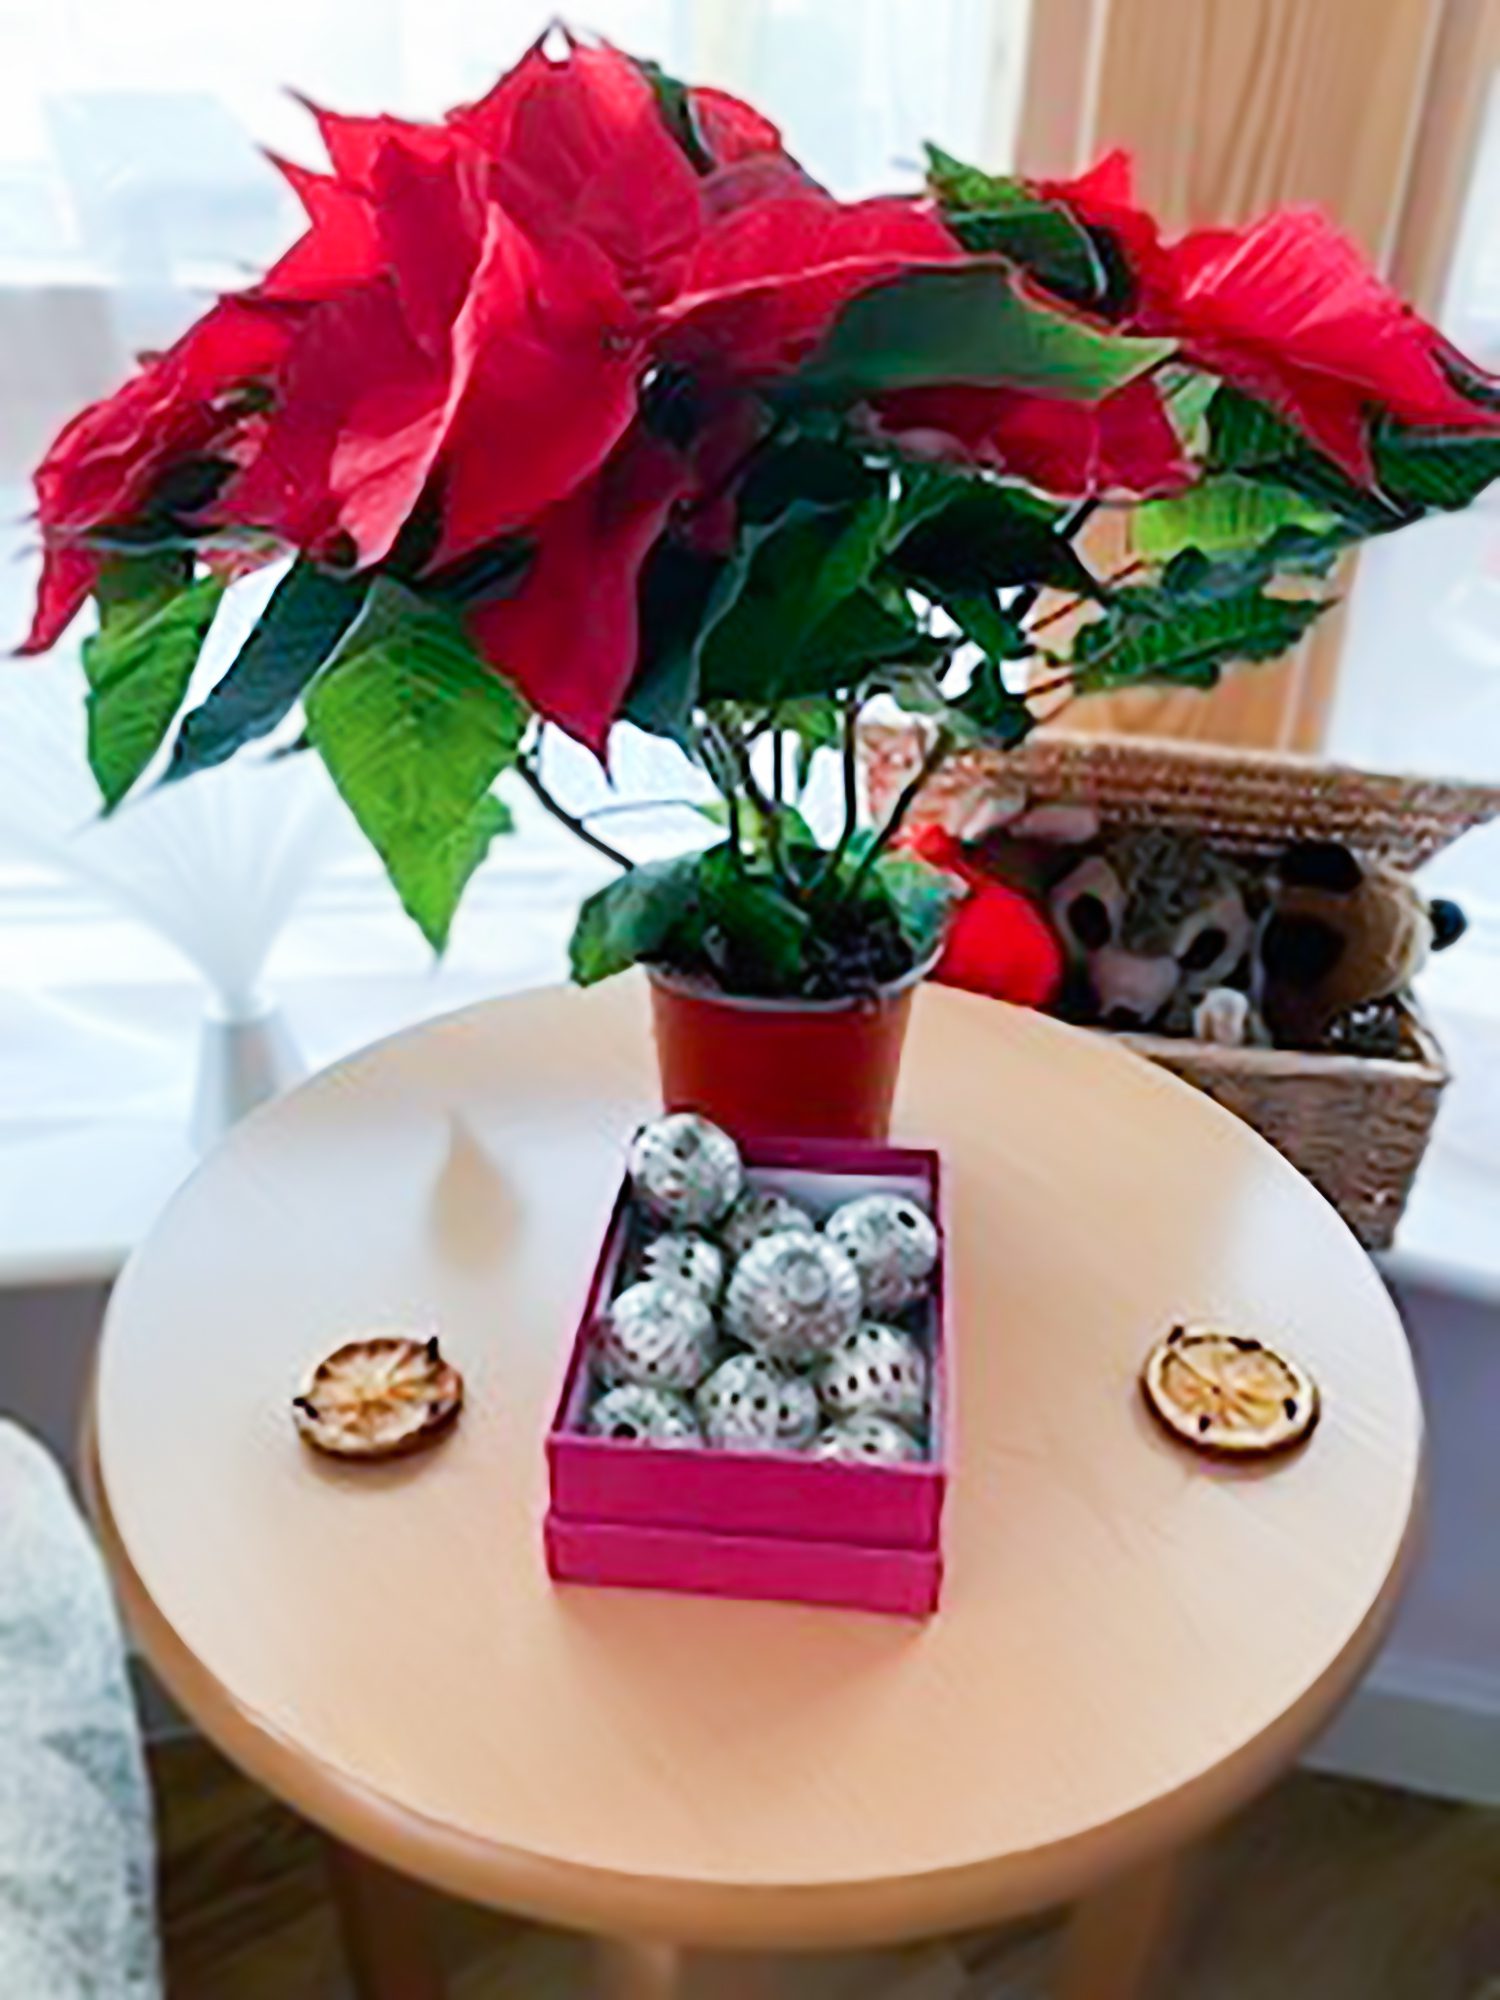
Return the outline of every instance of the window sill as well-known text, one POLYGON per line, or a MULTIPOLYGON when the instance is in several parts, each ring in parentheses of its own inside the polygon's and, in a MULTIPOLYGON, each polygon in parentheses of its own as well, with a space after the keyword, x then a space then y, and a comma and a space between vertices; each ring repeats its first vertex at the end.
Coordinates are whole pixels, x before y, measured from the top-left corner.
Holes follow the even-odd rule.
MULTIPOLYGON (((0 1288, 109 1281, 197 1162, 188 1130, 203 988, 150 933, 67 887, 41 883, 25 895, 9 884, 0 931, 0 1288), (88 977, 89 965, 110 967, 109 980, 88 977)), ((274 950, 270 984, 309 1072, 414 1023, 489 998, 557 982, 566 977, 566 941, 578 900, 609 873, 556 829, 539 827, 476 878, 446 959, 436 966, 370 866, 327 872, 312 887, 274 950)), ((1394 1249, 1378 1260, 1387 1277, 1491 1304, 1500 1303, 1500 1090, 1500 987, 1488 926, 1479 926, 1464 950, 1430 970, 1423 999, 1456 1072, 1394 1249)))

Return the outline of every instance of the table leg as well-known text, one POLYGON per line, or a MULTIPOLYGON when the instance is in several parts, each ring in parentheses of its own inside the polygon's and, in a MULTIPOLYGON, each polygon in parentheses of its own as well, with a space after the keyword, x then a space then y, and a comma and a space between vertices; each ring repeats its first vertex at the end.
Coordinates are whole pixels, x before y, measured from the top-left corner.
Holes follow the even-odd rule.
POLYGON ((763 1959, 752 1956, 686 1953, 674 1947, 621 1939, 600 1939, 597 1944, 597 1993, 601 2000, 771 2000, 775 1990, 772 1968, 763 1959))
POLYGON ((429 1932, 430 1891, 352 1849, 330 1839, 325 1843, 328 1867, 347 1961, 357 2000, 442 2000, 446 1985, 429 1932))
POLYGON ((1057 2000, 1161 2000, 1163 1968, 1173 1943, 1182 1890, 1182 1857, 1169 1855, 1135 1868, 1076 1905, 1064 1935, 1061 1964, 1056 1990, 1057 2000))

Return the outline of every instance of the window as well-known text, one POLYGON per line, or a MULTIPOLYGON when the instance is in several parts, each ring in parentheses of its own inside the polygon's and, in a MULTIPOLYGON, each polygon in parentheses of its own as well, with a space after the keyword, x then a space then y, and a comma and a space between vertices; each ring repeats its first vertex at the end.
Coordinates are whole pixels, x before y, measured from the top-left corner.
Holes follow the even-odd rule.
MULTIPOLYGON (((1363 552, 1331 725, 1330 753, 1351 763, 1500 782, 1500 488, 1493 488, 1466 514, 1438 519, 1363 552)), ((1493 1274, 1494 1175, 1500 1170, 1500 821, 1470 834, 1425 871, 1430 891, 1455 898, 1470 917, 1471 931, 1458 949, 1433 960, 1421 993, 1438 1026, 1456 1081, 1443 1107, 1433 1149, 1403 1230, 1402 1242, 1422 1254, 1493 1274)), ((1483 366, 1500 371, 1500 81, 1494 79, 1440 319, 1445 331, 1483 366)))

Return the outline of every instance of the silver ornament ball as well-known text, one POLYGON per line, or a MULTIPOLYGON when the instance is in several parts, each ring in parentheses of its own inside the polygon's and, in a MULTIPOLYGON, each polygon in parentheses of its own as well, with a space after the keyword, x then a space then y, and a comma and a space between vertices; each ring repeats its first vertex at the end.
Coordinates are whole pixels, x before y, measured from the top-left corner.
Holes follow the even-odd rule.
POLYGON ((812 1385, 757 1354, 740 1353, 725 1360, 699 1388, 695 1403, 704 1434, 712 1446, 736 1450, 796 1451, 805 1449, 817 1434, 821 1415, 812 1385))
POLYGON ((920 1343, 904 1330, 869 1319, 841 1339, 815 1373, 815 1386, 825 1408, 837 1418, 865 1415, 883 1416, 919 1426, 926 1417, 928 1397, 928 1360, 920 1343))
POLYGON ((813 1234, 816 1227, 812 1215, 789 1197, 773 1190, 745 1186, 719 1229, 720 1238, 731 1260, 738 1260, 758 1241, 768 1235, 790 1231, 813 1234))
POLYGON ((645 1276, 652 1279, 671 1279, 686 1284, 712 1305, 721 1293, 725 1271, 725 1255, 718 1245, 705 1236, 694 1232, 665 1232, 647 1244, 642 1254, 642 1266, 645 1276))
POLYGON ((602 1392, 588 1410, 586 1428, 591 1434, 618 1440, 674 1446, 701 1444, 701 1433, 692 1404, 683 1393, 629 1381, 602 1392))
POLYGON ((931 1217, 910 1197, 888 1194, 871 1194, 845 1203, 828 1218, 825 1233, 847 1253, 859 1271, 867 1309, 874 1314, 896 1313, 925 1295, 938 1260, 940 1239, 931 1217))
POLYGON ((848 1463, 898 1464, 919 1462, 925 1457, 921 1446, 900 1424, 890 1418, 871 1414, 864 1414, 842 1420, 830 1426, 819 1435, 813 1447, 813 1456, 848 1463))
POLYGON ((841 1249, 824 1237, 799 1231, 784 1231, 761 1239, 743 1255, 730 1281, 726 1305, 727 1326, 735 1338, 778 1362, 794 1367, 812 1364, 858 1325, 862 1290, 856 1269, 841 1249))
POLYGON ((696 1113, 671 1113, 642 1126, 631 1145, 627 1169, 639 1204, 654 1218, 678 1229, 695 1229, 717 1222, 729 1209, 741 1187, 743 1171, 738 1148, 728 1134, 696 1113))
POLYGON ((688 1286, 672 1279, 651 1279, 630 1286, 614 1299, 596 1330, 595 1366, 598 1377, 608 1386, 629 1382, 691 1391, 711 1369, 717 1354, 714 1316, 703 1298, 688 1286))

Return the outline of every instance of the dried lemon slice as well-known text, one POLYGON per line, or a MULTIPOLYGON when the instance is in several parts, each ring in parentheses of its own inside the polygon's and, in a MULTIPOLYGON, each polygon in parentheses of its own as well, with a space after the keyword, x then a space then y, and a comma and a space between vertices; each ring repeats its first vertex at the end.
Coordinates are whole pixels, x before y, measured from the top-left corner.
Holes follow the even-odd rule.
POLYGON ((345 1458, 382 1459, 421 1449, 439 1438, 455 1421, 463 1404, 463 1381, 459 1372, 441 1357, 437 1337, 424 1341, 400 1336, 378 1336, 346 1343, 319 1362, 292 1403, 293 1419, 303 1440, 320 1451, 345 1458))
POLYGON ((1179 1326, 1149 1354, 1141 1379, 1147 1403, 1158 1419, 1183 1441, 1205 1452, 1243 1456, 1263 1456, 1289 1448, 1306 1437, 1318 1419, 1319 1405, 1315 1384, 1298 1364, 1252 1337, 1179 1326))

